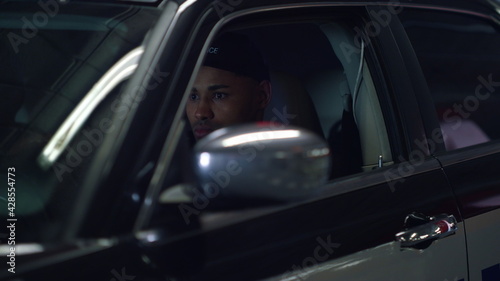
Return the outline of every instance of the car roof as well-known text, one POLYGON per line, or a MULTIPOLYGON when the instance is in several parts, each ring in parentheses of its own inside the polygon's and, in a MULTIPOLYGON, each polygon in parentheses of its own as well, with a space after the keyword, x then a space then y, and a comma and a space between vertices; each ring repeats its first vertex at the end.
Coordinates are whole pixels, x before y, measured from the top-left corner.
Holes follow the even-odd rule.
MULTIPOLYGON (((427 7, 432 7, 442 9, 458 10, 479 12, 486 14, 493 14, 500 15, 500 0, 442 0, 438 1, 432 0, 387 0, 383 1, 377 0, 365 0, 361 1, 351 0, 336 1, 328 0, 317 0, 313 1, 307 0, 254 0, 250 1, 210 0, 200 0, 196 1, 205 3, 207 7, 211 5, 229 5, 235 8, 245 8, 269 6, 276 6, 292 4, 331 3, 336 2, 346 4, 351 3, 355 5, 388 3, 394 5, 402 4, 406 6, 427 7)), ((193 0, 74 0, 71 2, 86 2, 120 4, 130 4, 144 6, 153 6, 158 7, 167 2, 172 1, 180 4, 193 0)), ((38 0, 24 0, 29 1, 38 2, 38 0)))
MULTIPOLYGON (((307 0, 289 0, 285 1, 281 0, 272 0, 234 1, 230 2, 229 0, 198 0, 198 2, 204 2, 208 5, 223 5, 224 3, 227 5, 231 5, 235 8, 271 6, 277 6, 289 4, 307 4, 328 2, 332 3, 339 2, 337 3, 347 4, 351 3, 356 5, 371 4, 375 5, 382 3, 386 3, 394 5, 402 4, 406 6, 427 7, 432 7, 440 9, 459 10, 500 15, 500 0, 442 0, 438 1, 432 0, 388 0, 384 1, 376 0, 365 0, 361 1, 351 0, 336 1, 328 0, 317 0, 313 1, 307 0), (230 3, 237 2, 237 5, 230 3)), ((176 0, 180 3, 186 2, 189 0, 176 0)))

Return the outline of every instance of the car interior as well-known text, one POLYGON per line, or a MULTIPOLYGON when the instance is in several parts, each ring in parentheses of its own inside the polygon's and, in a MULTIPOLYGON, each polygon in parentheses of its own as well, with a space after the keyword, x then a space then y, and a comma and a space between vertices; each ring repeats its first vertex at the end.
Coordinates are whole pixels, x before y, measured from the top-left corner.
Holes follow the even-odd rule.
MULTIPOLYGON (((272 87, 272 100, 265 110, 264 121, 277 122, 306 129, 323 138, 330 148, 330 166, 329 180, 340 180, 385 166, 393 164, 392 153, 388 137, 386 122, 373 77, 368 53, 360 50, 369 47, 367 41, 358 46, 354 40, 355 34, 352 24, 330 19, 280 20, 273 18, 238 22, 224 27, 218 34, 226 32, 246 34, 260 51, 269 68, 272 87), (345 53, 347 47, 354 51, 345 53)), ((230 207, 219 212, 219 204, 211 200, 210 207, 201 219, 207 225, 211 226, 245 217, 242 213, 253 215, 252 211, 245 208, 240 211, 233 211, 230 207)), ((179 202, 193 203, 194 199, 183 197, 177 188, 190 191, 197 183, 181 179, 179 184, 164 186, 160 198, 161 208, 168 208, 169 204, 177 209, 179 202)), ((161 216, 154 217, 155 223, 161 223, 161 216)), ((260 209, 255 207, 254 211, 258 213, 260 209)), ((262 206, 253 201, 255 206, 262 206)), ((185 134, 190 135, 190 129, 185 134)), ((178 218, 183 222, 185 218, 178 218)))
POLYGON ((375 87, 364 53, 360 51, 347 54, 345 50, 346 43, 355 48, 354 35, 348 26, 331 22, 302 22, 296 23, 267 24, 238 31, 249 36, 260 49, 270 69, 273 97, 265 115, 266 120, 279 122, 306 128, 327 140, 332 152, 332 164, 331 179, 359 172, 372 170, 377 167, 392 164, 392 157, 387 134, 387 130, 375 87))

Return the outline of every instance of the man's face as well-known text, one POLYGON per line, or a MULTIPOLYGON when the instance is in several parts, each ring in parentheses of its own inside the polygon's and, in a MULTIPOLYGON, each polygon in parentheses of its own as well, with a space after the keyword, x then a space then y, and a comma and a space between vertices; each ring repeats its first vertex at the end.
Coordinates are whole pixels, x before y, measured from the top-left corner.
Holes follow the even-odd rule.
POLYGON ((216 68, 206 66, 202 66, 197 77, 186 106, 186 112, 193 131, 194 135, 197 140, 217 129, 231 125, 261 120, 264 108, 267 104, 269 97, 264 85, 249 77, 236 75, 235 73, 216 68))

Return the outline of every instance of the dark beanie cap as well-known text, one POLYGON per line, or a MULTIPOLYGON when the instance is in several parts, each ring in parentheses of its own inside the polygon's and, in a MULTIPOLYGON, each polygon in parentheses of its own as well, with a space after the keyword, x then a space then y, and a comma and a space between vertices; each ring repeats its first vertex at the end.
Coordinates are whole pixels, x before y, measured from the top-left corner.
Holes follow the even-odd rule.
POLYGON ((265 80, 269 80, 269 74, 268 69, 260 53, 256 47, 245 35, 234 33, 225 33, 214 40, 208 50, 204 63, 204 65, 232 72, 239 75, 248 76, 260 81, 265 80))

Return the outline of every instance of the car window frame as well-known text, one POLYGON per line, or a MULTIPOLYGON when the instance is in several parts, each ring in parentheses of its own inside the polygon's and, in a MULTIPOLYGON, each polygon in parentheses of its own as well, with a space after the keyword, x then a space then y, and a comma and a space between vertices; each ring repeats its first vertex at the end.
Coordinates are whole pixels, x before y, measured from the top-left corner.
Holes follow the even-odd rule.
MULTIPOLYGON (((324 189, 313 196, 313 198, 304 202, 283 206, 267 208, 256 210, 255 214, 243 215, 245 220, 255 216, 259 216, 300 205, 330 197, 366 188, 374 184, 381 184, 403 178, 405 176, 399 174, 396 178, 388 177, 387 173, 399 168, 396 164, 370 171, 352 175, 330 181, 324 185, 324 189)), ((246 16, 275 11, 289 11, 293 9, 314 8, 326 7, 330 9, 347 6, 338 3, 314 4, 307 3, 302 5, 281 5, 270 8, 266 7, 240 10, 236 7, 235 11, 221 18, 213 6, 211 11, 207 11, 202 17, 206 21, 213 21, 210 26, 205 25, 201 34, 192 34, 190 40, 205 38, 202 48, 198 47, 189 55, 196 57, 197 61, 193 68, 192 73, 197 73, 202 64, 204 51, 209 47, 209 42, 222 30, 234 20, 246 16)), ((387 90, 394 86, 378 81, 374 81, 380 101, 387 104, 381 105, 388 133, 391 137, 390 144, 392 150, 401 152, 405 150, 404 143, 409 141, 405 138, 395 137, 402 135, 400 131, 392 129, 404 126, 397 121, 399 112, 395 112, 393 98, 387 90)), ((370 43, 368 47, 368 61, 372 78, 382 78, 384 82, 390 81, 387 77, 387 60, 380 58, 380 42, 375 39, 376 48, 372 48, 370 43), (376 65, 381 60, 384 64, 376 65)), ((184 98, 177 112, 177 116, 182 115, 185 102, 195 78, 193 74, 186 87, 181 85, 176 87, 175 91, 184 92, 184 98)), ((425 163, 415 168, 414 174, 420 174, 437 167, 437 163, 432 158, 429 163, 425 163)), ((143 222, 136 224, 135 231, 146 230, 153 212, 152 207, 143 218, 143 222)), ((181 137, 179 132, 185 129, 187 125, 177 118, 178 126, 175 135, 177 139, 181 137)), ((165 183, 159 181, 155 183, 156 191, 149 193, 158 196, 161 186, 166 187, 165 183)), ((166 170, 158 171, 158 179, 166 179, 166 170)), ((349 5, 357 9, 363 10, 370 6, 357 5, 349 5)), ((383 32, 389 35, 392 31, 388 28, 383 32)), ((370 20, 367 10, 365 21, 370 20)), ((165 143, 164 149, 167 150, 170 146, 165 143)), ((408 88, 408 83, 400 86, 408 88)), ((241 220, 237 218, 231 224, 241 220)), ((152 200, 158 197, 148 197, 152 200)), ((390 43, 394 44, 392 37, 390 43)), ((226 223, 217 225, 228 225, 226 223)))

